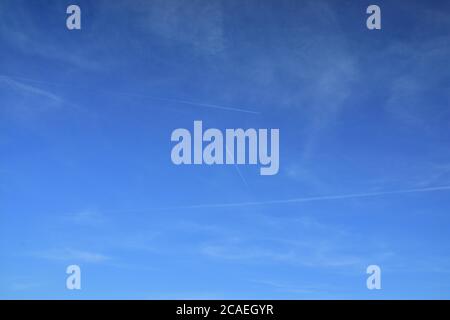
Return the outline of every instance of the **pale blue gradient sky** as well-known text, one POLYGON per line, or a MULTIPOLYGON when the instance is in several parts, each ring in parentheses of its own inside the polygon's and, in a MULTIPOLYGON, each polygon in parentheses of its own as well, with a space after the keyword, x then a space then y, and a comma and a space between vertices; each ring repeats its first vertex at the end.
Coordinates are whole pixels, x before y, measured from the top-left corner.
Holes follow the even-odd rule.
POLYGON ((450 7, 447 1, 377 1, 382 10, 382 31, 368 31, 365 24, 368 1, 76 1, 82 10, 82 31, 68 31, 65 26, 67 1, 0 1, 0 298, 266 298, 283 299, 334 298, 450 298, 450 129, 450 67, 450 7), (259 176, 259 166, 174 166, 170 159, 170 133, 177 128, 192 128, 193 120, 202 120, 205 127, 226 128, 280 128, 280 172, 274 176, 259 176), (82 266, 82 291, 65 290, 65 268, 72 263, 82 266), (367 291, 365 269, 372 263, 382 267, 382 291, 367 291), (310 198, 315 201, 283 201, 310 198))

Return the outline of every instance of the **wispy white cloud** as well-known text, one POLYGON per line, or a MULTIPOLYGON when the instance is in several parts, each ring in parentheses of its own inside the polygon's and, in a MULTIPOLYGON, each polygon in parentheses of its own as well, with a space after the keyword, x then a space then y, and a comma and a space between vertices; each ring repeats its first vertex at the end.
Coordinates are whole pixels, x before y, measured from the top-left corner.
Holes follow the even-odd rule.
POLYGON ((268 287, 271 290, 275 289, 275 291, 283 293, 302 294, 321 293, 321 294, 332 291, 336 290, 336 288, 333 288, 329 285, 323 286, 325 285, 312 284, 294 285, 291 283, 287 283, 278 281, 266 280, 252 280, 251 282, 260 285, 262 285, 266 291, 268 287))
POLYGON ((28 292, 31 290, 36 289, 42 286, 42 284, 41 283, 33 282, 13 282, 10 287, 12 291, 16 291, 20 292, 25 291, 23 292, 28 292))
POLYGON ((267 245, 267 239, 260 239, 258 241, 264 240, 265 246, 256 244, 258 239, 247 239, 232 243, 227 242, 206 244, 201 247, 200 253, 210 258, 216 259, 233 261, 241 263, 278 264, 316 268, 336 268, 355 267, 362 264, 367 257, 343 252, 339 246, 343 244, 342 239, 337 243, 333 243, 327 240, 319 240, 304 236, 298 241, 286 241, 282 239, 270 241, 270 246, 267 245))
POLYGON ((293 252, 285 252, 273 251, 269 249, 258 247, 248 247, 244 248, 242 244, 233 245, 227 244, 206 244, 201 247, 201 253, 207 256, 214 258, 218 258, 226 260, 252 261, 257 260, 263 260, 271 262, 278 261, 291 261, 296 258, 293 252))
POLYGON ((128 10, 136 10, 137 18, 136 23, 139 23, 143 31, 177 44, 186 46, 199 54, 205 55, 214 55, 222 52, 225 48, 223 21, 224 17, 221 2, 217 1, 209 1, 207 2, 195 0, 188 3, 184 1, 170 1, 160 0, 152 1, 151 5, 146 1, 139 0, 136 5, 128 10))
MULTIPOLYGON (((435 132, 439 127, 439 123, 450 115, 447 107, 450 96, 449 90, 438 90, 447 83, 446 72, 435 72, 447 64, 448 57, 450 53, 450 41, 447 36, 438 35, 425 37, 419 35, 414 40, 395 42, 388 46, 384 55, 391 65, 393 61, 398 61, 400 65, 392 69, 386 69, 378 75, 379 80, 384 78, 388 93, 384 108, 390 116, 400 124, 408 126, 425 133, 435 132)), ((434 23, 434 20, 429 20, 428 23, 434 23)), ((444 127, 447 122, 441 123, 444 127)), ((428 19, 433 19, 428 15, 428 19)), ((422 18, 426 19, 427 15, 422 18)))
POLYGON ((308 215, 298 218, 270 215, 262 215, 260 219, 253 219, 250 233, 245 224, 239 229, 234 228, 229 232, 216 232, 206 240, 198 246, 198 253, 210 259, 228 261, 232 263, 266 265, 280 265, 295 267, 328 269, 341 273, 354 272, 355 269, 364 269, 364 265, 373 261, 383 263, 396 256, 388 245, 379 243, 366 234, 359 234, 345 225, 321 221, 308 215), (267 224, 266 219, 273 220, 267 224), (263 234, 257 230, 263 231, 263 234))
MULTIPOLYGON (((55 32, 47 32, 42 30, 42 23, 37 21, 44 18, 42 15, 38 15, 26 5, 14 5, 14 2, 3 1, 0 5, 0 35, 2 39, 2 43, 17 50, 25 55, 34 57, 36 59, 45 59, 52 62, 56 61, 64 63, 72 67, 81 68, 85 70, 99 70, 105 62, 104 60, 100 63, 95 57, 94 51, 101 45, 99 41, 89 41, 82 47, 78 46, 76 42, 68 47, 61 44, 60 38, 58 38, 59 32, 69 32, 65 28, 55 29, 55 32)), ((46 8, 49 9, 58 10, 58 6, 46 8)), ((51 14, 47 11, 46 14, 51 14)))
POLYGON ((95 210, 84 210, 73 213, 66 214, 62 216, 63 219, 68 222, 80 225, 95 226, 99 226, 104 225, 107 221, 106 217, 102 214, 99 212, 95 210))
POLYGON ((64 249, 59 249, 36 252, 32 255, 39 258, 51 260, 60 261, 66 261, 76 263, 102 263, 108 261, 112 259, 111 257, 100 253, 88 251, 70 249, 69 247, 64 249))

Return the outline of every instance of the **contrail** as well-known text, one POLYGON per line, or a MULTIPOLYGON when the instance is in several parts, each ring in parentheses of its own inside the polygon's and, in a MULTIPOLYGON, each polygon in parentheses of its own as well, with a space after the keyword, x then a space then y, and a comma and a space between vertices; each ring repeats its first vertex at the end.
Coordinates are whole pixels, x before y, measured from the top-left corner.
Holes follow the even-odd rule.
MULTIPOLYGON (((101 92, 113 95, 119 95, 133 97, 137 97, 160 101, 171 102, 181 104, 196 106, 206 108, 245 113, 252 114, 260 114, 260 112, 251 110, 244 108, 219 105, 215 104, 205 103, 187 100, 182 99, 159 97, 151 96, 143 94, 124 92, 108 90, 90 88, 91 93, 93 91, 101 92)), ((44 84, 60 86, 73 86, 66 83, 62 83, 46 81, 37 80, 23 77, 9 76, 0 74, 0 78, 14 80, 14 79, 18 80, 44 84)))
POLYGON ((356 198, 375 197, 379 196, 401 194, 440 191, 450 190, 450 186, 439 186, 437 187, 421 188, 386 191, 362 193, 358 193, 335 195, 308 197, 287 199, 281 200, 262 201, 246 202, 226 203, 208 204, 204 204, 158 208, 160 210, 191 209, 216 208, 236 207, 255 206, 279 204, 299 203, 316 201, 335 200, 356 198))
POLYGON ((255 111, 247 109, 234 107, 225 106, 213 104, 203 103, 193 101, 177 99, 173 98, 167 98, 144 95, 145 94, 139 94, 124 92, 117 91, 113 93, 108 91, 102 90, 104 91, 113 94, 127 96, 137 97, 167 102, 171 102, 181 104, 204 107, 205 108, 217 109, 226 111, 230 111, 246 113, 253 114, 260 114, 260 112, 255 111))
POLYGON ((0 81, 6 82, 5 83, 10 86, 14 87, 23 91, 37 95, 42 96, 46 98, 57 102, 61 102, 62 99, 58 96, 48 91, 20 82, 15 79, 7 77, 0 75, 0 81))
POLYGON ((319 201, 337 200, 359 198, 365 198, 399 194, 418 193, 450 190, 450 186, 444 186, 410 189, 387 191, 360 193, 356 193, 336 195, 332 195, 309 197, 296 198, 276 200, 264 201, 242 202, 229 203, 203 204, 186 205, 166 207, 156 207, 142 210, 108 211, 102 212, 106 214, 137 214, 155 211, 167 211, 185 209, 183 210, 192 209, 206 209, 223 208, 236 207, 261 206, 279 204, 284 204, 297 203, 319 201))
POLYGON ((151 99, 163 101, 172 102, 189 105, 204 107, 229 111, 234 111, 253 114, 260 114, 260 112, 250 110, 241 108, 231 107, 212 104, 202 103, 184 100, 167 98, 162 98, 154 97, 142 96, 151 99))

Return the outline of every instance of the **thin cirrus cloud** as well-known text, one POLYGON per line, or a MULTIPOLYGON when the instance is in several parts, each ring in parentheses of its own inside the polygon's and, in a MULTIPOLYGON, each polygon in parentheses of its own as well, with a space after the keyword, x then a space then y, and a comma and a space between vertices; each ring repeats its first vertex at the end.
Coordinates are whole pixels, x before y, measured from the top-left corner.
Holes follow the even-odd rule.
MULTIPOLYGON (((238 238, 220 238, 204 243, 199 246, 199 254, 210 259, 240 262, 251 264, 277 264, 306 267, 307 268, 351 268, 360 266, 364 261, 368 260, 368 256, 355 254, 344 253, 342 247, 349 247, 348 238, 344 237, 333 231, 331 231, 335 239, 333 241, 323 240, 319 240, 314 237, 310 237, 305 234, 302 241, 287 241, 286 239, 268 238, 253 239, 244 235, 238 238), (265 245, 258 245, 262 240, 265 245)), ((379 249, 376 254, 377 261, 381 261, 382 254, 379 249)), ((310 230, 299 227, 299 231, 305 233, 310 230)), ((357 246, 352 245, 353 249, 357 246)))
POLYGON ((104 215, 95 210, 83 210, 76 212, 63 215, 62 218, 65 222, 71 223, 82 226, 101 226, 107 224, 108 220, 104 215))
POLYGON ((67 248, 63 249, 57 249, 44 251, 40 251, 33 254, 32 255, 39 258, 56 261, 65 261, 63 262, 74 261, 88 263, 102 263, 108 261, 112 259, 111 257, 100 253, 88 251, 67 248))

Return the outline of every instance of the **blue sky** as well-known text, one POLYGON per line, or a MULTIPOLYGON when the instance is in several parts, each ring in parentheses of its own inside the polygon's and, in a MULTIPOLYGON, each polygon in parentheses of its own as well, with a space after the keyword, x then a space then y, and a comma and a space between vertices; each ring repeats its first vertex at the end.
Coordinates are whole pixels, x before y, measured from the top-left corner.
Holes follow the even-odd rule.
POLYGON ((82 12, 82 31, 66 30, 66 1, 1 1, 0 5, 0 298, 122 298, 129 299, 228 298, 311 299, 450 298, 450 129, 450 67, 450 3, 443 1, 377 1, 382 13, 382 31, 367 30, 365 8, 374 2, 360 1, 76 1, 82 12), (174 166, 170 160, 171 132, 177 128, 192 128, 194 120, 202 120, 206 128, 280 128, 280 170, 276 176, 260 176, 258 166, 174 166), (72 263, 82 267, 82 291, 67 291, 65 268, 72 263), (366 289, 366 266, 377 263, 382 269, 382 290, 366 289))

